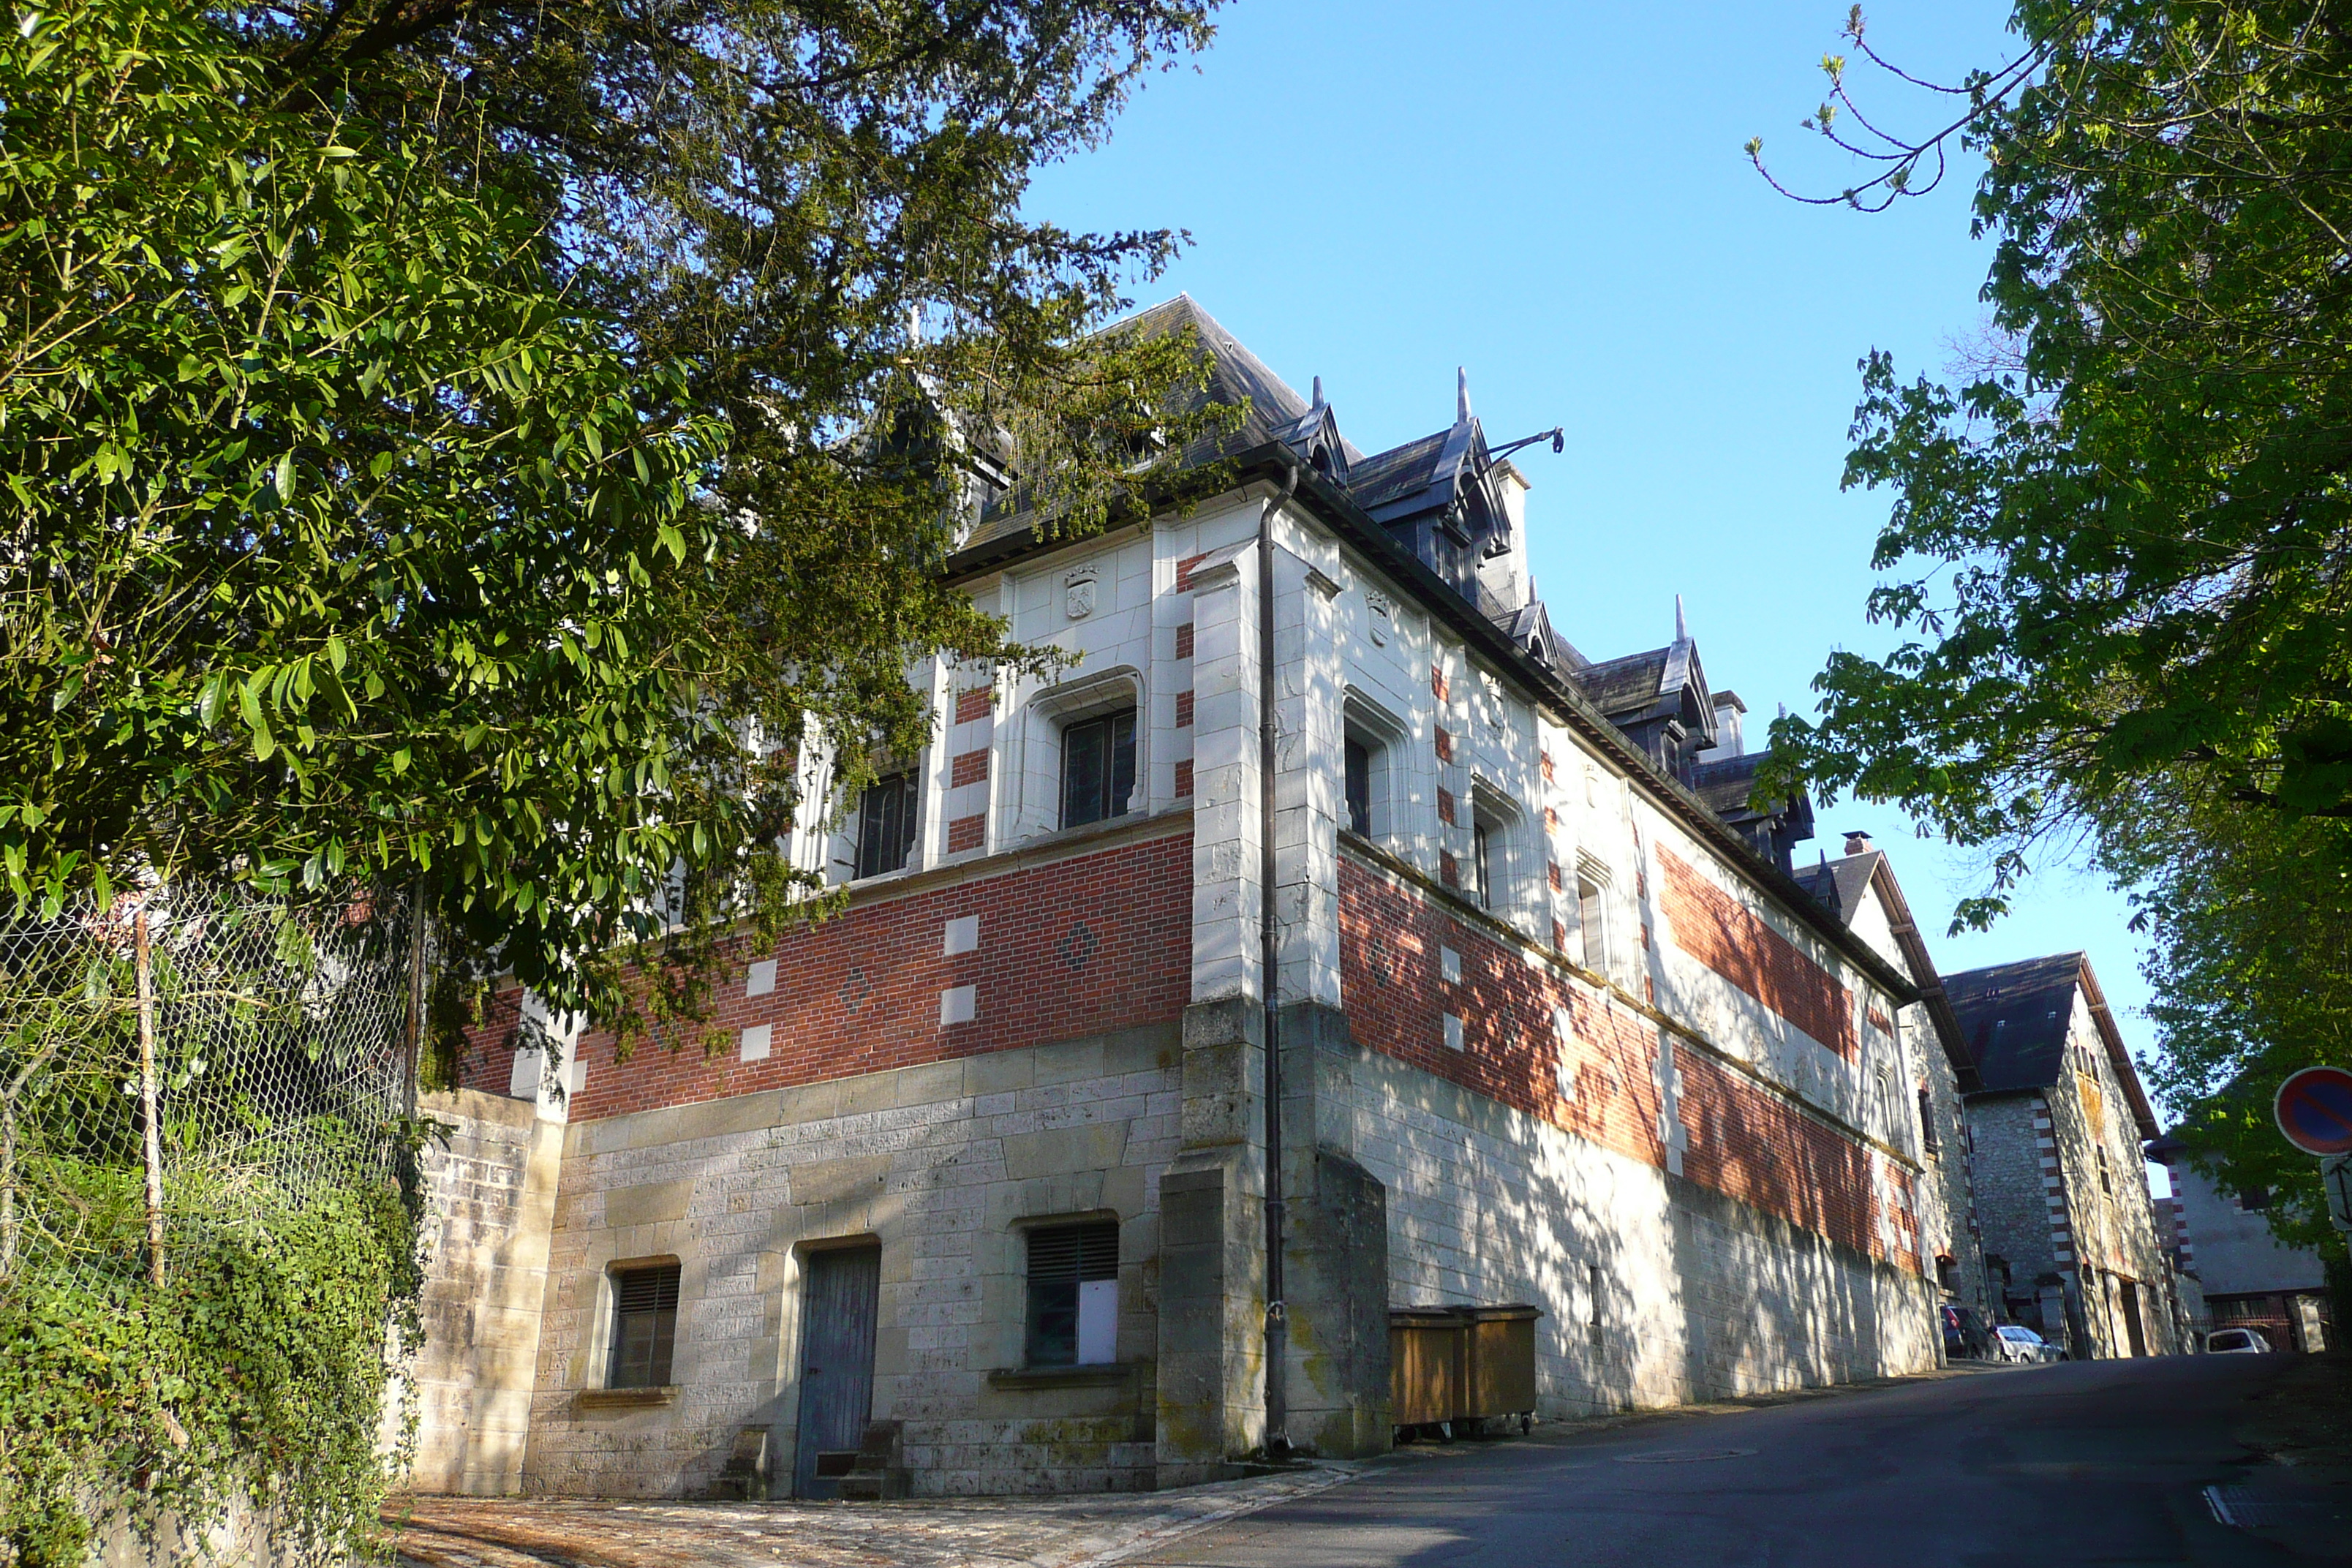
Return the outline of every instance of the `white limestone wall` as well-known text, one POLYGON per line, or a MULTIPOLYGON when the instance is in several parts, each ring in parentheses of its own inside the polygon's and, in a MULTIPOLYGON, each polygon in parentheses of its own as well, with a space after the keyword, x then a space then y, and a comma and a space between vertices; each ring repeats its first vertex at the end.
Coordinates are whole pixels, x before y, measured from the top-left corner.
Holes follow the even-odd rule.
POLYGON ((1372 1051, 1326 1050, 1321 1065, 1321 1138, 1343 1148, 1387 1184, 1392 1304, 1532 1302, 1546 1313, 1538 1329, 1540 1412, 1553 1418, 1718 1398, 1926 1370, 1937 1365, 1932 1286, 1892 1265, 1881 1263, 1372 1051))
POLYGON ((1181 1093, 1177 1027, 1167 1026, 575 1124, 569 1131, 554 1225, 524 1489, 562 1495, 677 1498, 705 1492, 747 1431, 769 1430, 768 1470, 791 1476, 798 1422, 799 1302, 803 1264, 812 1247, 861 1237, 879 1242, 882 1262, 873 1417, 903 1422, 904 1456, 918 1494, 1109 1489, 1150 1485, 1160 1174, 1177 1152, 1181 1093), (1001 1387, 989 1374, 1023 1365, 1024 1219, 1115 1216, 1122 1223, 1118 1358, 1131 1372, 1123 1385, 1084 1389, 1001 1387), (683 1274, 672 1386, 647 1404, 600 1401, 610 1329, 609 1270, 618 1262, 675 1258, 683 1274))

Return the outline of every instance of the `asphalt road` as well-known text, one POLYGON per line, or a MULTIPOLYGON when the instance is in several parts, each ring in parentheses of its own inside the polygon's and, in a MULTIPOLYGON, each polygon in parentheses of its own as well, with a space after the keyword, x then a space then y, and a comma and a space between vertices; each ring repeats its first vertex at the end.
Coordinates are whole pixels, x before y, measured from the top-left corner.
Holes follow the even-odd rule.
POLYGON ((2216 1521, 2201 1489, 2247 1477, 2246 1452, 2231 1436, 2249 1396, 2282 1371, 2285 1357, 2222 1356, 2054 1364, 1912 1384, 1727 1414, 1659 1416, 1607 1428, 1402 1452, 1357 1482, 1186 1538, 1129 1562, 1196 1568, 1699 1568, 1830 1564, 2250 1564, 2310 1562, 2216 1521))

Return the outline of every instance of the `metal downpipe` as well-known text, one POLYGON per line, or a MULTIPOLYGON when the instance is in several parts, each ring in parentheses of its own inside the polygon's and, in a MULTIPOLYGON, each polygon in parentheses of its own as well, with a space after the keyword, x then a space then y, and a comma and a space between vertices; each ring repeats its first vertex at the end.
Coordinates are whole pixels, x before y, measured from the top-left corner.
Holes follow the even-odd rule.
POLYGON ((1283 1258, 1285 1218, 1281 1103, 1282 1083, 1278 1035, 1276 820, 1276 758, 1275 646, 1274 518, 1296 491, 1299 468, 1288 463, 1282 489, 1265 504, 1258 531, 1260 855, 1265 1174, 1265 1310, 1264 1354, 1265 1432, 1265 1449, 1268 1459, 1287 1456, 1290 1447, 1286 1427, 1286 1320, 1283 1258))

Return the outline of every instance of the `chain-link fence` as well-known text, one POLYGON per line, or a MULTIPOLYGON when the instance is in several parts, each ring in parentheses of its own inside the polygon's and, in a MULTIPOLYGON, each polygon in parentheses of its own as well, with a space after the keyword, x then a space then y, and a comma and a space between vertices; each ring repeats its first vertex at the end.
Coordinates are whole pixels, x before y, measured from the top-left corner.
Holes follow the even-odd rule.
POLYGON ((0 916, 0 1279, 26 1268, 134 1268, 161 1280, 175 1240, 211 1227, 259 1222, 320 1194, 386 1179, 399 1146, 396 1131, 413 1099, 412 998, 427 958, 403 901, 364 898, 291 902, 175 882, 100 904, 87 900, 44 918, 0 916))

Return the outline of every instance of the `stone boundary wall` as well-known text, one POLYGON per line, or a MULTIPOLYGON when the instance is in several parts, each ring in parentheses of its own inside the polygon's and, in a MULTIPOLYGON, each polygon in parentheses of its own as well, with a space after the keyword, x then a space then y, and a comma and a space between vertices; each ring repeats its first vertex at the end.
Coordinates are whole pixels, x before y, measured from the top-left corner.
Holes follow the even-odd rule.
POLYGON ((420 1111, 449 1131, 423 1149, 425 1279, 421 1311, 425 1338, 407 1373, 415 1395, 418 1426, 408 1484, 421 1492, 508 1495, 520 1490, 564 1129, 540 1118, 535 1102, 460 1089, 421 1097, 420 1111))

